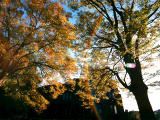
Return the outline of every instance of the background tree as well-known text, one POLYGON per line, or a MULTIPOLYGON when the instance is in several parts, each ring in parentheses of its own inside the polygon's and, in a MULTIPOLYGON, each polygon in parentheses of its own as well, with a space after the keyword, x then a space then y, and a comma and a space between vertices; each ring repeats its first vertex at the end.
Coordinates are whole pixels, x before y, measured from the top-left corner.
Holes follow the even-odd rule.
POLYGON ((131 0, 127 1, 123 0, 108 0, 104 1, 98 0, 80 0, 82 1, 66 3, 74 10, 79 10, 77 24, 78 36, 83 42, 83 48, 92 48, 92 55, 89 57, 94 57, 92 65, 108 71, 115 75, 115 76, 123 86, 131 91, 135 97, 138 105, 142 120, 148 120, 155 119, 153 111, 150 103, 148 97, 147 92, 148 88, 144 82, 142 70, 144 69, 141 64, 150 60, 150 55, 155 53, 159 46, 156 46, 157 38, 159 34, 159 0, 131 0), (93 38, 92 32, 95 26, 94 20, 101 15, 103 15, 103 19, 99 28, 93 38), (128 63, 133 63, 133 68, 127 67, 128 63), (127 71, 124 75, 124 80, 122 77, 121 71, 127 71), (130 79, 130 83, 126 81, 126 75, 130 79), (86 39, 91 37, 91 35, 93 39, 86 39), (145 62, 144 60, 147 58, 145 62))
POLYGON ((0 77, 1 82, 5 77, 9 77, 15 73, 22 72, 27 69, 30 70, 34 65, 38 75, 40 72, 41 78, 49 77, 53 73, 57 72, 63 77, 67 79, 76 69, 74 65, 74 60, 69 55, 68 48, 74 49, 73 42, 76 38, 74 34, 75 29, 68 21, 66 17, 62 7, 59 3, 47 1, 48 0, 43 0, 39 1, 35 0, 27 1, 17 0, 19 1, 3 1, 0 3, 1 9, 1 13, 0 30, 1 34, 0 45, 0 70, 1 68, 0 77))
MULTIPOLYGON (((46 108, 49 103, 43 96, 38 93, 37 89, 40 85, 41 82, 52 78, 52 77, 59 76, 64 80, 70 79, 70 76, 75 73, 77 69, 75 65, 75 61, 69 54, 69 49, 75 49, 74 44, 73 44, 76 39, 74 26, 68 22, 69 17, 64 16, 67 14, 59 3, 53 1, 47 0, 15 0, 17 1, 10 0, 0 1, 0 86, 5 86, 5 90, 6 94, 10 95, 16 99, 20 99, 26 103, 32 106, 36 111, 40 111, 46 108)), ((57 94, 60 93, 58 90, 57 94)))

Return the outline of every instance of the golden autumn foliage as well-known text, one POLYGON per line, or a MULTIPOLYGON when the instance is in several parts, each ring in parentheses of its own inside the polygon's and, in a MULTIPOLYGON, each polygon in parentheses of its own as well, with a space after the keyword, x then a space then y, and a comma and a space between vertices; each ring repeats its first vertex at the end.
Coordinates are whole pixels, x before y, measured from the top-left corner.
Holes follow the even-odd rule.
POLYGON ((116 81, 113 79, 112 78, 113 74, 108 71, 103 69, 103 70, 99 68, 92 68, 92 66, 89 70, 88 78, 83 78, 79 79, 79 84, 78 82, 79 89, 76 94, 79 95, 83 104, 81 105, 88 109, 89 108, 90 108, 96 103, 94 102, 98 103, 102 101, 103 100, 108 100, 113 99, 108 97, 107 94, 112 92, 116 103, 120 105, 122 105, 121 98, 118 97, 119 93, 118 87, 117 85, 117 81, 116 81))
POLYGON ((45 92, 50 94, 51 95, 53 99, 55 99, 60 95, 65 92, 66 88, 64 87, 62 83, 55 81, 54 82, 49 88, 49 90, 45 90, 45 92))
MULTIPOLYGON (((82 38, 83 42, 83 50, 79 50, 81 51, 81 55, 79 59, 81 66, 81 77, 79 82, 78 85, 80 87, 80 91, 79 89, 76 94, 79 95, 83 104, 81 105, 88 109, 89 108, 91 108, 95 103, 96 102, 98 103, 103 100, 108 100, 110 99, 106 94, 111 92, 112 90, 117 104, 122 105, 121 100, 121 99, 115 97, 119 94, 117 83, 117 81, 112 79, 113 74, 111 73, 106 69, 102 67, 101 68, 96 66, 93 64, 91 63, 96 63, 101 64, 101 60, 104 58, 104 54, 98 53, 91 55, 89 54, 92 54, 90 50, 91 48, 92 50, 92 41, 93 41, 97 31, 98 30, 103 19, 103 15, 99 15, 101 16, 96 16, 92 24, 93 26, 90 28, 88 28, 89 32, 88 31, 89 36, 82 38), (96 55, 96 57, 93 56, 96 55)), ((86 21, 84 24, 83 21, 81 21, 78 26, 79 27, 82 25, 86 24, 86 21)), ((88 19, 91 17, 93 16, 87 16, 86 20, 89 22, 88 19)), ((80 19, 81 20, 83 20, 83 14, 80 19)), ((81 30, 81 28, 77 29, 80 30, 81 30)), ((91 26, 86 26, 89 27, 91 26)))
POLYGON ((47 105, 49 104, 49 101, 44 98, 44 96, 40 95, 39 92, 35 91, 37 90, 33 90, 28 92, 29 95, 24 95, 23 97, 24 103, 32 107, 37 113, 41 113, 43 110, 47 109, 47 105))
MULTIPOLYGON (((77 71, 76 63, 74 59, 70 56, 68 50, 71 49, 75 49, 73 42, 76 40, 75 29, 73 25, 68 22, 68 18, 65 17, 65 13, 62 6, 57 2, 52 1, 48 0, 28 0, 24 1, 18 0, 13 1, 11 0, 5 0, 0 2, 0 85, 5 85, 8 93, 12 95, 22 99, 32 106, 38 111, 45 109, 49 103, 43 96, 38 93, 37 89, 42 81, 54 77, 55 74, 59 74, 62 79, 66 80, 71 78, 69 77, 77 71)), ((56 83, 57 86, 56 89, 50 89, 50 93, 54 92, 53 99, 63 92, 62 85, 56 83)))
MULTIPOLYGON (((5 75, 14 74, 11 72, 20 72, 21 69, 26 68, 30 66, 37 66, 41 70, 53 70, 60 73, 65 74, 69 76, 68 73, 73 73, 76 69, 75 65, 75 61, 69 55, 67 48, 74 48, 72 43, 76 38, 74 32, 75 30, 73 26, 69 23, 62 10, 62 6, 58 3, 50 2, 47 0, 40 0, 42 1, 36 0, 26 1, 23 3, 18 0, 14 2, 9 1, 3 2, 0 3, 1 7, 1 13, 0 26, 0 60, 0 68, 2 72, 0 74, 1 81, 5 75), (29 58, 30 56, 34 57, 34 60, 29 58), (70 72, 66 71, 70 70, 70 72), (6 3, 7 2, 7 6, 6 3)), ((47 73, 44 75, 47 76, 47 73)))

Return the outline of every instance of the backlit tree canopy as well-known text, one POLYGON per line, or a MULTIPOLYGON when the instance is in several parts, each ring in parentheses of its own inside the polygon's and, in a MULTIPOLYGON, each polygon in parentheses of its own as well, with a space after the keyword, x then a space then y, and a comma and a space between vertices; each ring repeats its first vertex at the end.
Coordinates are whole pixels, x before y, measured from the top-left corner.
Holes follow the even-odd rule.
MULTIPOLYGON (((62 79, 65 80, 69 79, 72 74, 74 74, 77 69, 75 65, 75 61, 69 54, 69 49, 75 49, 73 44, 76 39, 74 26, 68 22, 68 18, 63 10, 62 6, 58 3, 50 0, 4 0, 0 2, 0 86, 5 85, 5 90, 7 94, 12 96, 16 99, 20 99, 26 103, 26 104, 30 105, 38 112, 46 108, 49 103, 37 90, 41 82, 44 80, 52 79, 52 77, 58 76, 62 79)), ((60 89, 57 93, 55 89, 54 95, 60 94, 65 89, 60 89)))
POLYGON ((73 42, 76 38, 75 33, 74 34, 75 28, 68 22, 68 18, 66 17, 62 7, 59 3, 47 0, 15 0, 17 1, 9 0, 5 0, 0 2, 0 82, 2 83, 9 77, 14 77, 18 75, 23 75, 24 71, 31 71, 36 68, 36 74, 39 74, 39 79, 51 77, 53 72, 54 73, 60 74, 63 78, 67 79, 76 70, 75 63, 74 59, 69 56, 68 48, 74 49, 73 42))

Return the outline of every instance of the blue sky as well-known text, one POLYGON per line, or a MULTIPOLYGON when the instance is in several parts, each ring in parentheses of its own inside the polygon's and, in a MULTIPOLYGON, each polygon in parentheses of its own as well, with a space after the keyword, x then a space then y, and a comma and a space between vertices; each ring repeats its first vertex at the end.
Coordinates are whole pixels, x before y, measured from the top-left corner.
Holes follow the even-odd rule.
POLYGON ((64 11, 72 13, 72 18, 69 18, 69 22, 73 24, 73 26, 76 22, 77 14, 77 12, 73 12, 70 8, 63 4, 61 4, 64 10, 64 11))

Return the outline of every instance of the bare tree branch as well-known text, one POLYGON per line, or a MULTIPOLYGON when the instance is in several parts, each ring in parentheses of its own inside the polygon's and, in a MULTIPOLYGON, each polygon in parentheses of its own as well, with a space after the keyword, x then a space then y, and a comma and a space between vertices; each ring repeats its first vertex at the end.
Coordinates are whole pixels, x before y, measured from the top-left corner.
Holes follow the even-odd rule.
POLYGON ((132 12, 135 4, 135 0, 133 0, 131 5, 130 12, 132 12))
POLYGON ((124 19, 124 15, 122 11, 119 11, 115 5, 114 0, 107 0, 111 2, 111 6, 113 7, 113 13, 115 11, 120 15, 122 23, 123 23, 125 33, 127 34, 128 30, 126 23, 126 20, 124 19))
POLYGON ((109 21, 109 23, 111 24, 111 26, 113 26, 113 22, 110 17, 109 14, 107 13, 107 11, 99 6, 96 2, 94 2, 93 0, 88 0, 90 2, 90 4, 92 4, 101 14, 104 15, 104 17, 109 21), (100 8, 98 9, 98 8, 100 8), (99 9, 101 9, 99 10, 99 9), (101 10, 101 11, 100 10, 101 10))
POLYGON ((153 19, 149 21, 149 24, 153 23, 156 19, 160 17, 160 13, 158 13, 153 19))
POLYGON ((158 11, 159 7, 158 7, 148 16, 148 20, 149 19, 158 11))
POLYGON ((123 81, 120 77, 117 71, 115 71, 112 69, 108 67, 105 68, 107 69, 111 72, 116 76, 118 80, 124 87, 129 89, 131 87, 129 86, 124 82, 123 81))

